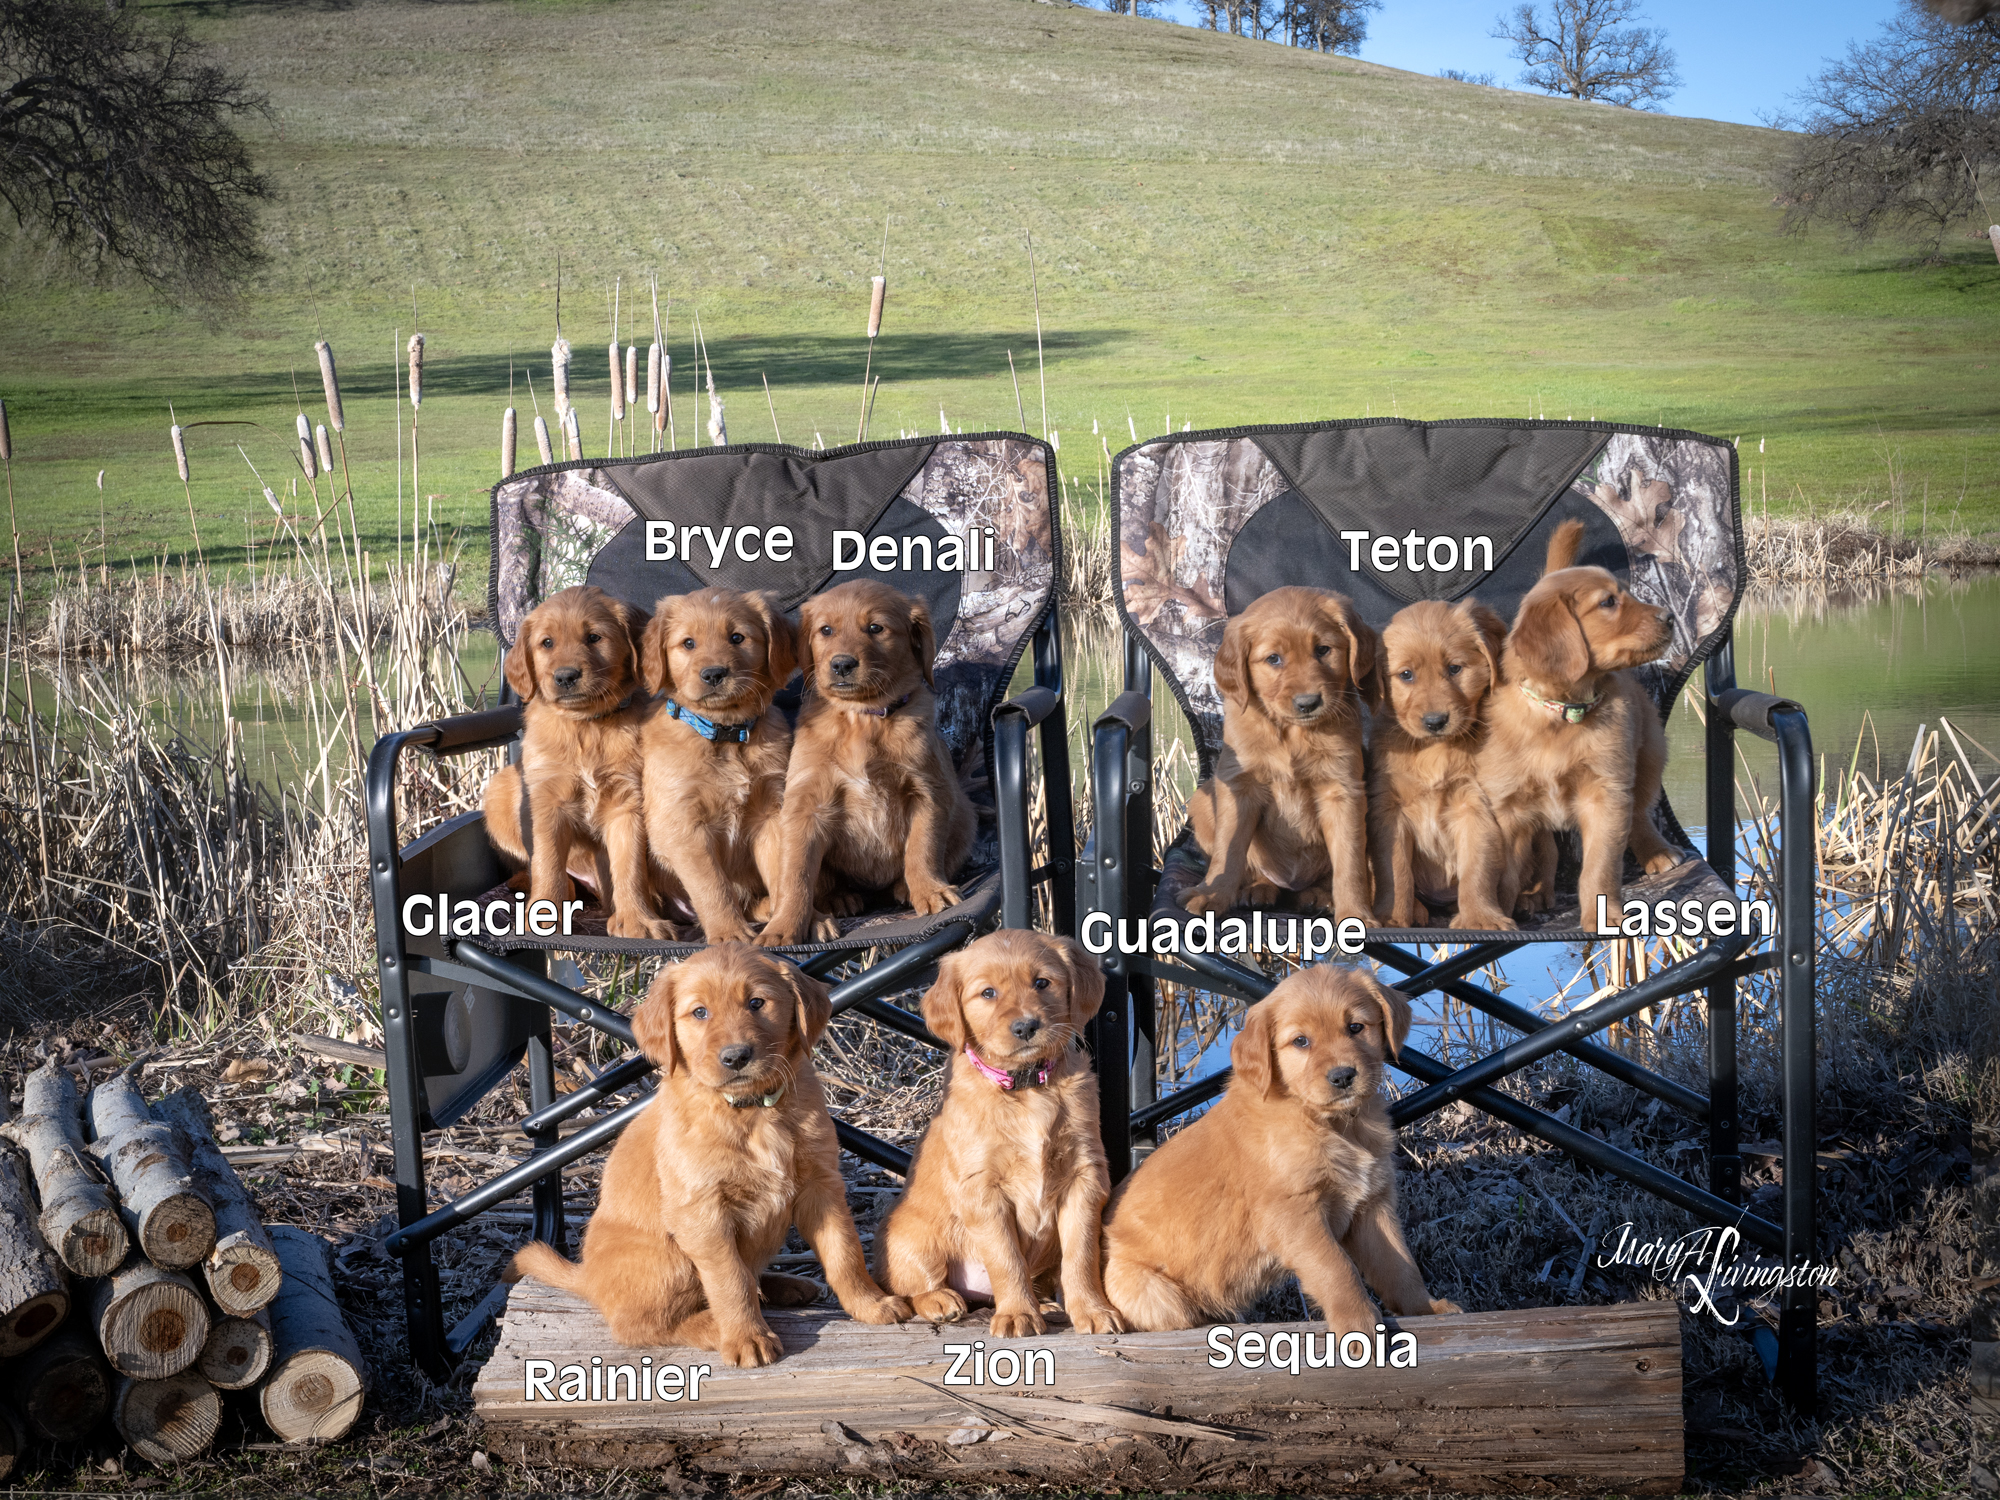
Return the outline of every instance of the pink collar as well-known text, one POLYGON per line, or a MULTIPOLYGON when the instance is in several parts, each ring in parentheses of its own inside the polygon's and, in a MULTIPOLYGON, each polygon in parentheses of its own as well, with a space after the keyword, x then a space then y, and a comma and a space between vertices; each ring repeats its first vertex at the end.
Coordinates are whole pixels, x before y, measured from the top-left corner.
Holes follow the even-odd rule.
POLYGON ((963 1052, 975 1069, 1004 1091, 1011 1091, 1017 1088, 1043 1086, 1049 1082, 1050 1066, 1046 1060, 1032 1070, 1025 1069, 1018 1073, 1010 1073, 999 1069, 984 1061, 968 1044, 963 1052))

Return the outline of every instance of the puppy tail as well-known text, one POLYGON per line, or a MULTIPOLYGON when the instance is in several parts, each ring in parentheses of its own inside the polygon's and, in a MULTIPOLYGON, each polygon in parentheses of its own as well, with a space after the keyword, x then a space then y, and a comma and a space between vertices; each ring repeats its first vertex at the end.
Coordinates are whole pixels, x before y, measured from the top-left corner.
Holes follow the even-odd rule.
POLYGON ((1579 555, 1584 526, 1581 520, 1570 518, 1560 524, 1550 538, 1543 576, 1574 566, 1579 555))
POLYGON ((512 1285, 528 1275, 560 1289, 576 1292, 582 1290, 583 1266, 566 1259, 549 1244, 539 1241, 532 1241, 515 1254, 500 1279, 512 1285))

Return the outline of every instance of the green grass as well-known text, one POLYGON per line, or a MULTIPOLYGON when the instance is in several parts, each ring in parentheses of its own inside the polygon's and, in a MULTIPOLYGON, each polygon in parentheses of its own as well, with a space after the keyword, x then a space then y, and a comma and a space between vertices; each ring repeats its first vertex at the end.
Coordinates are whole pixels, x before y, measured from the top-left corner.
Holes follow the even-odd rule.
POLYGON ((271 264, 223 311, 171 307, 115 280, 84 289, 51 278, 30 247, 0 246, 0 354, 26 548, 71 564, 98 541, 100 469, 111 559, 184 548, 189 526, 166 440, 169 401, 183 420, 250 417, 271 426, 195 432, 195 502, 212 555, 228 562, 273 521, 233 442, 271 476, 287 473, 295 376, 309 416, 321 418, 311 341, 322 330, 339 351, 367 545, 393 551, 396 483, 391 364, 416 315, 427 339, 423 490, 478 542, 513 361, 527 457, 528 369, 545 405, 558 250, 587 453, 603 452, 609 300, 619 274, 631 309, 650 269, 671 296, 679 436, 698 442, 687 312, 698 304, 735 441, 771 439, 761 378, 768 375, 785 439, 849 441, 856 427, 867 289, 888 217, 890 293, 873 435, 918 428, 1016 426, 1011 349, 1030 428, 1041 425, 1025 232, 1038 251, 1051 425, 1071 474, 1095 476, 1094 420, 1113 448, 1164 429, 1353 415, 1605 417, 1743 435, 1747 488, 1777 509, 1880 504, 1897 492, 1933 523, 2000 531, 2000 272, 1985 241, 1951 240, 1944 265, 1910 268, 1895 247, 1777 236, 1766 176, 1779 133, 1536 98, 1081 9, 993 0, 913 10, 869 0, 722 3, 168 4, 147 11, 181 14, 270 96, 277 118, 255 134, 279 194, 262 221, 271 264))

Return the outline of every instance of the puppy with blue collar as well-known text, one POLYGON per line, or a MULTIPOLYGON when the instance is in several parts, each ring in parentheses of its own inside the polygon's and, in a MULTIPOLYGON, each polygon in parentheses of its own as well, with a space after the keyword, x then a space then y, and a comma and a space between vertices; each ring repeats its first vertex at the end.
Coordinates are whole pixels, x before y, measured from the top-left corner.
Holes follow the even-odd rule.
POLYGON ((780 849, 778 820, 793 734, 773 698, 795 671, 796 631, 769 595, 712 588, 660 599, 641 643, 641 671, 652 698, 640 736, 649 856, 661 909, 690 908, 706 942, 748 941, 752 936, 751 919, 775 882, 780 849))

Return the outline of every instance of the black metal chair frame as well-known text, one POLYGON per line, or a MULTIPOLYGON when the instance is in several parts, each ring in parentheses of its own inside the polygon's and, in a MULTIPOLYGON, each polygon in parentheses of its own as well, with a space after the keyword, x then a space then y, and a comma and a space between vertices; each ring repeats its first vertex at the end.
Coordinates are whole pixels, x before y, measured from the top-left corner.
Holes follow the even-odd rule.
MULTIPOLYGON (((1518 1040, 1458 1070, 1410 1046, 1400 1050, 1399 1069, 1425 1086, 1393 1104, 1390 1118, 1400 1127, 1460 1099, 1530 1135, 1718 1225, 1734 1225, 1747 1243, 1782 1255, 1788 1268, 1809 1261, 1815 1246, 1815 969, 1814 766, 1807 717, 1798 703, 1736 687, 1731 634, 1705 661, 1707 858, 1724 884, 1735 885, 1734 733, 1739 728, 1777 744, 1780 788, 1779 938, 1761 952, 1745 937, 1712 940, 1695 955, 1551 1023, 1464 977, 1530 942, 1480 942, 1435 963, 1396 943, 1368 942, 1363 953, 1380 966, 1406 976, 1394 987, 1412 998, 1439 991, 1522 1033, 1518 1040), (1710 1182, 1705 1190, 1491 1087, 1497 1081, 1559 1051, 1651 1095, 1708 1127, 1710 1182), (1779 971, 1783 1096, 1783 1224, 1774 1224, 1742 1208, 1736 1041, 1736 985, 1743 976, 1772 967, 1779 971), (1705 1097, 1587 1038, 1672 996, 1704 992, 1709 1015, 1708 1093, 1705 1097)), ((1134 1142, 1151 1141, 1160 1125, 1218 1096, 1228 1084, 1227 1068, 1163 1099, 1156 1097, 1156 982, 1170 980, 1256 1002, 1278 982, 1254 967, 1212 954, 1182 954, 1178 963, 1121 951, 1104 955, 1108 991, 1089 1038, 1096 1057, 1129 1055, 1130 1071, 1099 1067, 1105 1143, 1115 1180, 1132 1169, 1134 1142)), ((1089 911, 1142 920, 1151 908, 1156 881, 1152 808, 1152 658, 1129 626, 1125 634, 1124 689, 1093 725, 1093 832, 1082 858, 1078 922, 1089 911)), ((1797 1286, 1782 1293, 1777 1383, 1793 1407, 1810 1415, 1816 1402, 1816 1292, 1797 1286)))
MULTIPOLYGON (((525 949, 503 954, 465 938, 447 941, 445 959, 410 953, 399 921, 406 865, 455 843, 461 855, 491 860, 480 813, 462 814, 405 847, 399 832, 395 794, 397 764, 408 749, 456 756, 516 744, 522 725, 522 710, 515 706, 455 717, 386 735, 372 749, 367 774, 367 821, 399 1226, 384 1243, 400 1259, 412 1357, 435 1380, 447 1377, 504 1304, 507 1289, 501 1285, 447 1330, 432 1241, 523 1191, 531 1191, 533 1237, 562 1248, 566 1232, 560 1170, 612 1141, 653 1096, 647 1094, 561 1138, 561 1122, 647 1081, 655 1065, 638 1052, 625 1017, 548 977, 545 952, 525 949), (439 1208, 430 1206, 422 1143, 427 1121, 420 1063, 418 977, 468 984, 513 998, 522 1032, 517 1050, 467 1091, 483 1093, 526 1059, 531 1111, 518 1125, 533 1147, 530 1158, 439 1208), (553 1010, 634 1050, 571 1093, 556 1094, 550 1017, 553 1010)), ((992 716, 1001 895, 999 925, 1027 928, 1036 886, 1047 886, 1060 924, 1075 907, 1075 842, 1059 628, 1053 600, 1031 635, 1034 683, 997 707, 992 716), (1028 731, 1038 729, 1050 861, 1031 868, 1028 731)), ((938 958, 975 936, 972 922, 958 919, 833 988, 832 1013, 854 1012, 936 1047, 944 1047, 915 1016, 881 997, 920 984, 938 958)), ((899 1174, 908 1171, 908 1152, 837 1119, 835 1128, 844 1150, 899 1174)), ((876 946, 866 941, 809 955, 800 967, 822 978, 876 946)))

